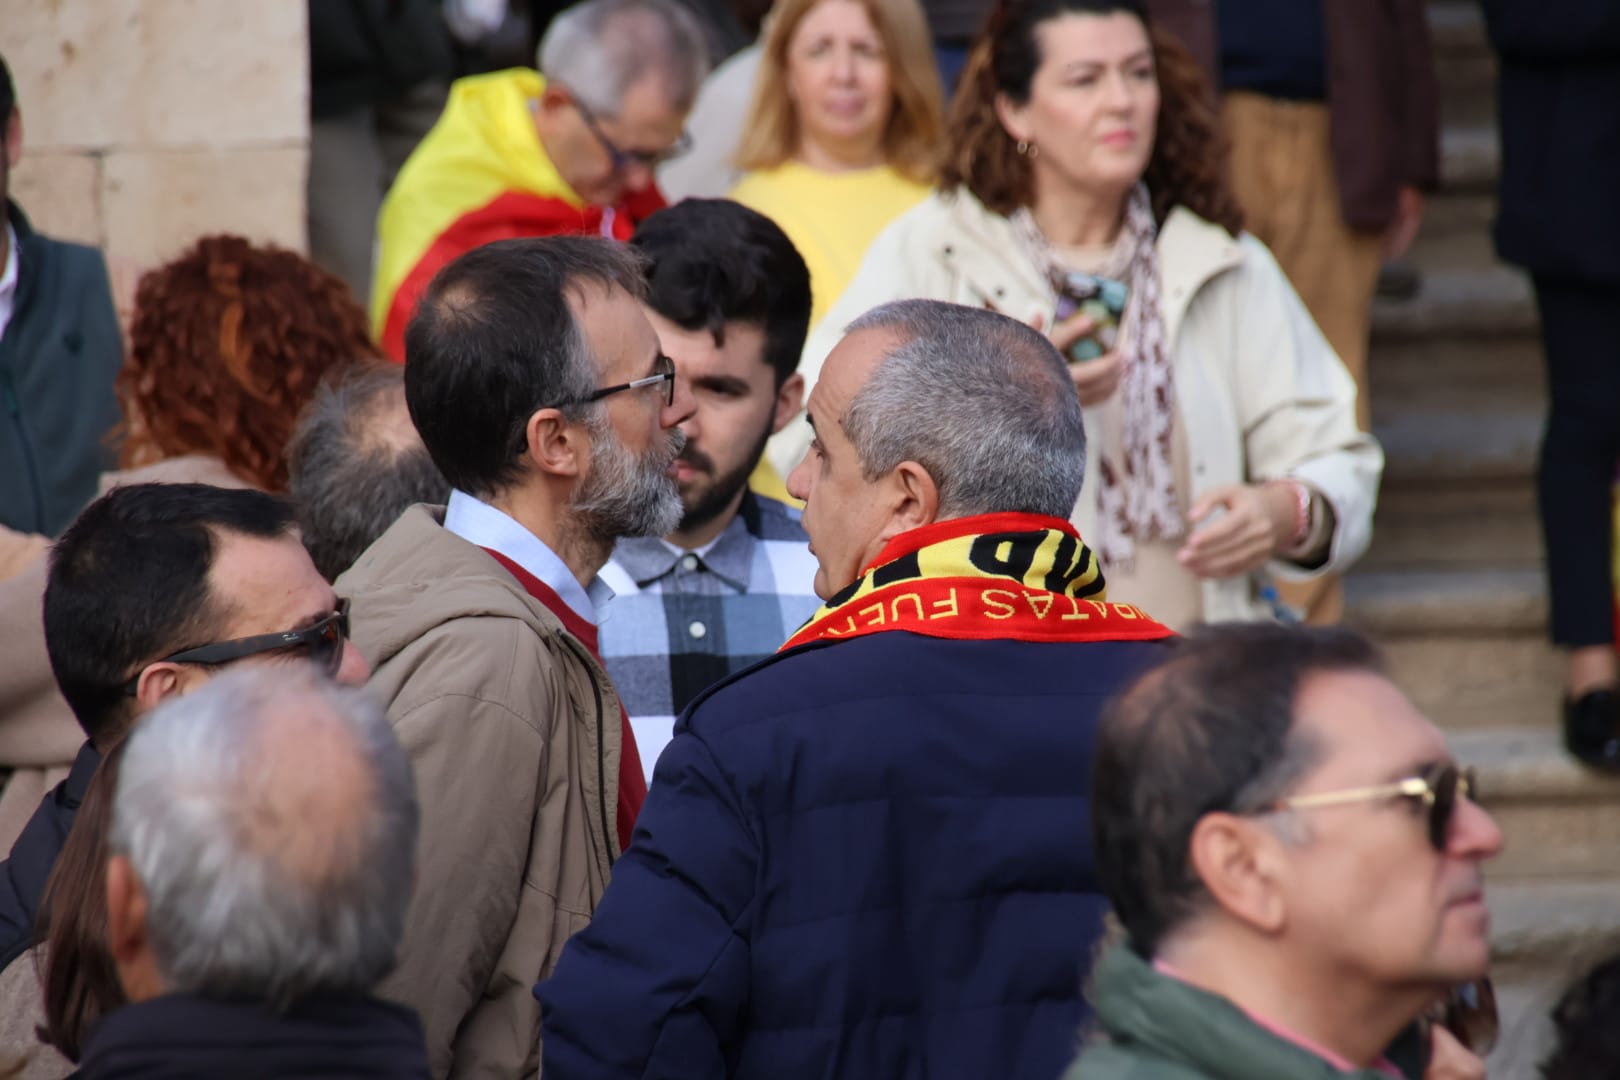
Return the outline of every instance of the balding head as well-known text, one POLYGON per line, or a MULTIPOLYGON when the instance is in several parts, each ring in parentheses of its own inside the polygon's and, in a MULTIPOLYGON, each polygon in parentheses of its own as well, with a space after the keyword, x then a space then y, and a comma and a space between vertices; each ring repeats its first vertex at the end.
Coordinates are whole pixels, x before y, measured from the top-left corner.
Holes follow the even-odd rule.
POLYGON ((155 711, 131 734, 113 804, 108 875, 109 939, 127 991, 135 1001, 161 991, 246 997, 281 1006, 318 991, 368 992, 394 965, 413 877, 418 813, 410 764, 377 702, 360 690, 341 688, 303 670, 243 669, 226 673, 196 692, 155 711))
POLYGON ((403 370, 394 364, 359 365, 338 381, 321 387, 300 418, 288 447, 289 492, 296 507, 301 538, 318 570, 329 582, 344 572, 410 506, 417 503, 443 504, 451 487, 426 450, 406 407, 403 370))

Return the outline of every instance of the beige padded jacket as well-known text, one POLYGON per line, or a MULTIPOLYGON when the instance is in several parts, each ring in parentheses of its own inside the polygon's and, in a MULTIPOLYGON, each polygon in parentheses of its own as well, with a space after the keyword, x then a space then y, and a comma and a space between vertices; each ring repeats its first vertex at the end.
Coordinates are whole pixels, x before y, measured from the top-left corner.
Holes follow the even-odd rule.
POLYGON ((487 552, 442 528, 443 508, 411 507, 334 585, 350 601, 353 641, 374 667, 369 687, 387 702, 389 718, 413 761, 423 816, 417 878, 398 969, 379 988, 384 995, 417 1009, 423 1021, 434 1076, 515 1078, 538 1075, 541 1016, 531 988, 552 970, 567 939, 588 923, 617 856, 616 807, 621 740, 620 707, 606 672, 579 641, 487 552))

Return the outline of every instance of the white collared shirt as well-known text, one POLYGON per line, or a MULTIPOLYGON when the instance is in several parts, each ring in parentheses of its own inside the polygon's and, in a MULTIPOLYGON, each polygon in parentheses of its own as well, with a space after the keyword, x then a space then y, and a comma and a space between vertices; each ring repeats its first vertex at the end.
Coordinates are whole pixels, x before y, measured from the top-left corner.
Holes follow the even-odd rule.
POLYGON ((444 528, 473 544, 496 551, 510 559, 554 591, 576 615, 594 627, 599 621, 598 612, 613 598, 614 592, 599 576, 593 578, 588 588, 582 587, 577 578, 558 555, 530 531, 504 512, 460 490, 452 490, 446 509, 444 528))
POLYGON ((0 338, 3 338, 13 314, 19 275, 18 239, 12 226, 8 223, 6 227, 7 248, 3 272, 0 272, 0 338))

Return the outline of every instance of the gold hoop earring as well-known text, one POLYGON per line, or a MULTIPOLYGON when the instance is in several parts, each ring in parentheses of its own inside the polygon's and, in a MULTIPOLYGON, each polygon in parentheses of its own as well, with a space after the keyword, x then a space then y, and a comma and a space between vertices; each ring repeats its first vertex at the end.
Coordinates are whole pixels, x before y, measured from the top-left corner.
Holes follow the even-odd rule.
POLYGON ((1039 155, 1039 147, 1033 145, 1026 140, 1021 139, 1016 141, 1016 150, 1021 155, 1033 158, 1039 155))

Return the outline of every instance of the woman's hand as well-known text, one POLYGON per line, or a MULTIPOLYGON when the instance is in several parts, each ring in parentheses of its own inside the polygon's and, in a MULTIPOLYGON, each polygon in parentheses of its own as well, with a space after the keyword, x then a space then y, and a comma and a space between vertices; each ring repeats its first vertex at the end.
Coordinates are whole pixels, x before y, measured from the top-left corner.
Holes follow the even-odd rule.
POLYGON ((1287 545, 1294 532, 1296 501, 1289 484, 1270 484, 1266 485, 1228 485, 1208 491, 1196 503, 1187 517, 1195 528, 1177 555, 1179 563, 1201 579, 1220 579, 1248 573, 1260 567, 1287 545))
POLYGON ((1431 1052, 1429 1062, 1424 1074, 1424 1080, 1486 1080, 1487 1073, 1484 1061, 1462 1045, 1450 1031, 1436 1024, 1431 1030, 1431 1052))
MULTIPOLYGON (((1116 349, 1091 360, 1075 362, 1069 360, 1069 348, 1094 333, 1097 327, 1095 320, 1079 312, 1054 325, 1048 336, 1068 364, 1068 369, 1082 406, 1091 406, 1106 401, 1117 390, 1123 370, 1123 357, 1116 349)), ((1038 314, 1030 325, 1038 331, 1042 330, 1044 320, 1038 314)))

